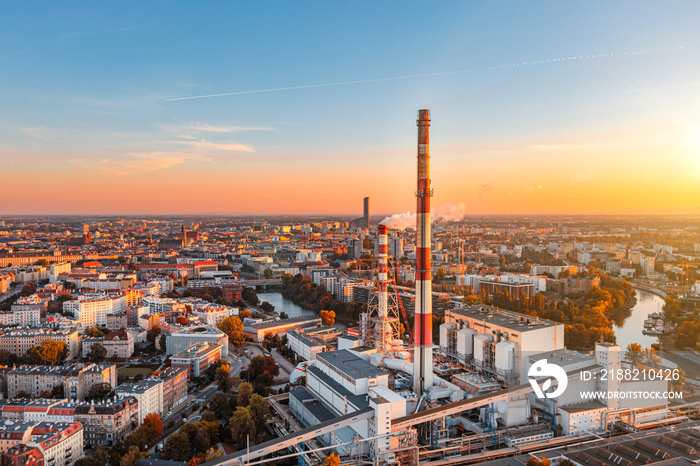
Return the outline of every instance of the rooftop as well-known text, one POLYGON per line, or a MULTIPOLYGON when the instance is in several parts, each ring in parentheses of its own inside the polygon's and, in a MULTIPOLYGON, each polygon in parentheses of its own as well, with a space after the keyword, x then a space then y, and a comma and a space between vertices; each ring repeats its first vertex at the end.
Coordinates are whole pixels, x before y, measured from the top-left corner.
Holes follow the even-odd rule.
POLYGON ((388 375, 387 372, 363 360, 348 350, 340 350, 330 352, 320 353, 315 357, 320 360, 333 367, 348 377, 353 380, 358 380, 364 378, 370 378, 388 375))
POLYGON ((452 314, 454 318, 458 319, 462 316, 468 318, 478 321, 510 329, 522 333, 533 330, 538 330, 544 328, 552 327, 563 324, 511 311, 484 305, 477 305, 466 308, 454 309, 447 312, 452 314))

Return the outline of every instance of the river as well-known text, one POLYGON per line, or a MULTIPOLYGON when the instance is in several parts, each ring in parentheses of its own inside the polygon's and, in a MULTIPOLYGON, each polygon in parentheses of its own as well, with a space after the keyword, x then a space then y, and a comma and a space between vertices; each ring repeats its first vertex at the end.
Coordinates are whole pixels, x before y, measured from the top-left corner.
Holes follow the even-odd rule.
MULTIPOLYGON (((283 297, 281 293, 277 292, 270 292, 266 293, 256 293, 261 302, 266 301, 275 307, 275 311, 279 313, 284 312, 290 317, 295 317, 309 315, 315 316, 316 315, 313 311, 307 310, 287 299, 283 297)), ((344 329, 347 326, 337 323, 332 326, 339 328, 344 329)))
POLYGON ((644 321, 648 318, 648 314, 661 311, 665 301, 659 296, 644 290, 635 289, 635 294, 637 301, 631 310, 631 315, 625 319, 619 327, 616 322, 613 326, 613 330, 617 340, 617 344, 621 346, 623 350, 631 343, 637 343, 643 347, 651 347, 651 345, 659 342, 656 336, 642 334, 644 327, 644 321))
POLYGON ((284 312, 290 317, 296 317, 306 315, 315 315, 315 313, 309 310, 307 310, 297 305, 291 301, 285 298, 278 292, 269 292, 265 293, 256 293, 261 302, 266 301, 275 307, 275 311, 279 313, 284 312))

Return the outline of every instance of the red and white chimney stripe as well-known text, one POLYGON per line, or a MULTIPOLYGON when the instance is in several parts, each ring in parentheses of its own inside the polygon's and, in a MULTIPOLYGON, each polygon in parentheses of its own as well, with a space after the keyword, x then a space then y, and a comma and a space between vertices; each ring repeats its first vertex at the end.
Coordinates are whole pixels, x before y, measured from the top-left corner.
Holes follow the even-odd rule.
POLYGON ((433 385, 432 364, 432 294, 431 261, 430 199, 433 193, 430 184, 430 173, 429 138, 430 116, 429 110, 419 110, 417 124, 418 128, 417 181, 417 201, 416 230, 417 234, 416 255, 416 275, 415 279, 416 295, 414 349, 414 391, 420 394, 430 389, 433 385))

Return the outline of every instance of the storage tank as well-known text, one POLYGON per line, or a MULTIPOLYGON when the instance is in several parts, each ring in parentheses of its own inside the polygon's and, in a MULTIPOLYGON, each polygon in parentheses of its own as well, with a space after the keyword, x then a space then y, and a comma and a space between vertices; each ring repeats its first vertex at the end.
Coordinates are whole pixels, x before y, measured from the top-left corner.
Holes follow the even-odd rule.
POLYGON ((460 358, 471 358, 474 352, 474 344, 473 339, 477 332, 473 329, 469 328, 465 328, 458 331, 457 334, 456 351, 460 358))
POLYGON ((474 337, 474 346, 473 350, 474 354, 474 359, 478 362, 483 362, 485 359, 485 353, 484 349, 489 342, 493 341, 493 335, 487 334, 480 334, 475 336, 474 337))
POLYGON ((518 347, 517 343, 509 341, 502 341, 495 345, 495 365, 497 370, 509 372, 516 368, 515 359, 518 351, 518 347))
POLYGON ((439 336, 439 344, 441 348, 455 349, 450 346, 453 339, 451 334, 455 331, 456 327, 457 327, 455 323, 444 323, 440 325, 439 336))

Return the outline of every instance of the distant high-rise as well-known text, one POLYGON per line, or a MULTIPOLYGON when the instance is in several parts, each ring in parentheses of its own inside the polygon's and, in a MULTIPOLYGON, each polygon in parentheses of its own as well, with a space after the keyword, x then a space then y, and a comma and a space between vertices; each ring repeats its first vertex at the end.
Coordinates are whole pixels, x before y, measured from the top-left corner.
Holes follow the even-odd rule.
POLYGON ((364 228, 369 228, 369 197, 365 197, 363 200, 363 216, 365 224, 364 223, 364 228))
POLYGON ((359 218, 355 219, 350 222, 350 226, 354 227, 358 227, 362 229, 368 229, 370 225, 369 216, 369 197, 365 197, 363 200, 363 216, 359 218))

